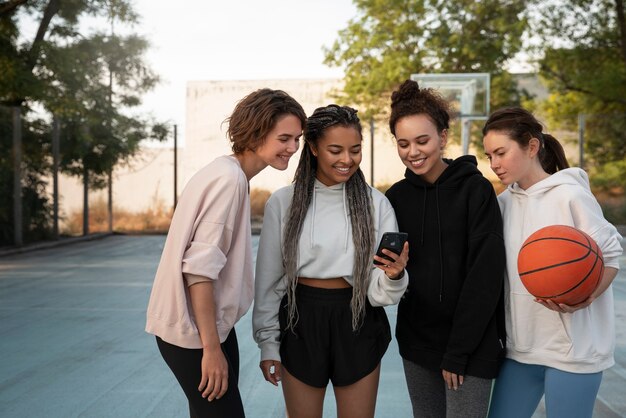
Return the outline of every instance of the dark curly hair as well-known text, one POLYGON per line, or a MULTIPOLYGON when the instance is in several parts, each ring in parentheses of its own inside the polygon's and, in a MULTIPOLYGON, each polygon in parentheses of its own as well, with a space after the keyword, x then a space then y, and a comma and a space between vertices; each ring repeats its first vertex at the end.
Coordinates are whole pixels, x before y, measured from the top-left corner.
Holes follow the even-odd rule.
POLYGON ((439 94, 431 88, 421 89, 416 81, 410 80, 406 80, 392 93, 391 100, 391 113, 389 121, 390 132, 395 136, 395 128, 398 121, 403 117, 420 114, 427 114, 436 126, 439 134, 445 129, 449 129, 450 113, 450 107, 447 101, 439 94))

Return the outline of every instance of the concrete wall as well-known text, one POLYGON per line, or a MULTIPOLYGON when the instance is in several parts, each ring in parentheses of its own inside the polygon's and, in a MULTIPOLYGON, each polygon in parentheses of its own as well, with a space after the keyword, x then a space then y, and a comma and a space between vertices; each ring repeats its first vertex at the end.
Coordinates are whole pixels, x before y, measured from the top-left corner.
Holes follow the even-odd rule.
MULTIPOLYGON (((185 126, 178 154, 178 193, 182 192, 185 184, 195 172, 218 156, 231 153, 226 135, 227 125, 223 123, 239 100, 254 90, 265 87, 285 90, 302 104, 308 115, 316 108, 333 102, 332 92, 341 88, 341 79, 294 79, 290 80, 219 81, 192 81, 187 84, 185 126)), ((157 204, 173 205, 173 151, 171 147, 146 147, 127 165, 118 166, 114 172, 114 204, 129 211, 140 212, 157 204)), ((390 184, 402 178, 405 169, 398 158, 394 142, 386 123, 375 125, 374 164, 375 185, 390 184)), ((289 168, 283 172, 268 168, 254 178, 251 183, 251 188, 263 188, 271 191, 291 183, 299 157, 299 152, 291 160, 289 168)), ((63 177, 60 179, 61 213, 66 217, 70 212, 82 210, 82 186, 79 179, 63 177)), ((371 177, 371 147, 369 121, 362 120, 364 141, 362 169, 369 182, 371 177)), ((461 156, 460 139, 452 136, 445 154, 450 158, 461 156)), ((488 176, 492 175, 482 151, 472 149, 471 152, 479 155, 480 169, 488 176)), ((106 200, 106 191, 90 192, 90 201, 106 200)))

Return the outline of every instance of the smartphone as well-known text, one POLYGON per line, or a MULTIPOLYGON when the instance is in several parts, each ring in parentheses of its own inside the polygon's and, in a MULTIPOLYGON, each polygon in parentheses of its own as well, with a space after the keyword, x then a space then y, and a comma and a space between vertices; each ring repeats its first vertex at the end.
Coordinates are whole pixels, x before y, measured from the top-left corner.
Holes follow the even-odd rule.
MULTIPOLYGON (((382 237, 376 255, 383 258, 388 260, 393 261, 393 260, 382 252, 383 249, 386 249, 396 254, 401 254, 404 244, 408 238, 408 234, 403 232, 385 232, 382 237)), ((384 263, 382 263, 374 259, 374 264, 380 265, 384 263)))

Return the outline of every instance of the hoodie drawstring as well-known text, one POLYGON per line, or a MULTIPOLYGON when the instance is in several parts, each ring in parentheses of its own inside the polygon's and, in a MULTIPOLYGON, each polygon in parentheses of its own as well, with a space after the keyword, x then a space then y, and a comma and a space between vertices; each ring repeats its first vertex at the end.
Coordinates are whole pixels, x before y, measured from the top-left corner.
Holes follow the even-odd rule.
POLYGON ((439 203, 438 188, 438 182, 435 186, 436 196, 436 208, 437 214, 438 236, 439 251, 440 271, 440 284, 439 297, 439 301, 442 302, 443 294, 444 277, 443 270, 443 258, 441 224, 439 203))
POLYGON ((349 221, 348 216, 348 209, 346 201, 346 184, 344 184, 342 189, 343 203, 345 227, 345 233, 344 248, 344 252, 347 252, 348 249, 349 231, 350 230, 348 222, 349 221))
POLYGON ((423 246, 424 242, 424 236, 425 220, 427 197, 427 189, 424 185, 423 187, 424 195, 423 201, 422 220, 421 232, 421 237, 420 246, 423 246))
POLYGON ((313 249, 314 237, 315 224, 316 204, 316 188, 314 185, 313 189, 312 202, 312 218, 310 230, 310 248, 313 249))
MULTIPOLYGON (((342 200, 344 215, 345 234, 344 245, 344 252, 348 252, 349 241, 351 236, 350 231, 349 218, 347 200, 346 189, 345 184, 342 190, 342 200)), ((310 237, 310 248, 313 249, 314 245, 314 236, 316 213, 316 187, 314 187, 313 190, 311 206, 312 208, 311 220, 310 237)))

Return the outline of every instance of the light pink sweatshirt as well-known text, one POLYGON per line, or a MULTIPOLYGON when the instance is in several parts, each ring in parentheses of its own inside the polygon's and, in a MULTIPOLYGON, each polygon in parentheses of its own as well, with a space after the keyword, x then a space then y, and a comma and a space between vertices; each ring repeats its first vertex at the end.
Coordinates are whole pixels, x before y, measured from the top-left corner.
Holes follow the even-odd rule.
POLYGON ((213 280, 217 329, 222 344, 237 321, 245 314, 251 305, 254 293, 254 280, 252 258, 248 181, 236 158, 232 156, 222 156, 207 165, 192 177, 183 191, 173 217, 155 278, 147 311, 146 331, 159 337, 168 343, 186 348, 203 348, 194 319, 186 283, 183 275, 206 277, 213 280))

